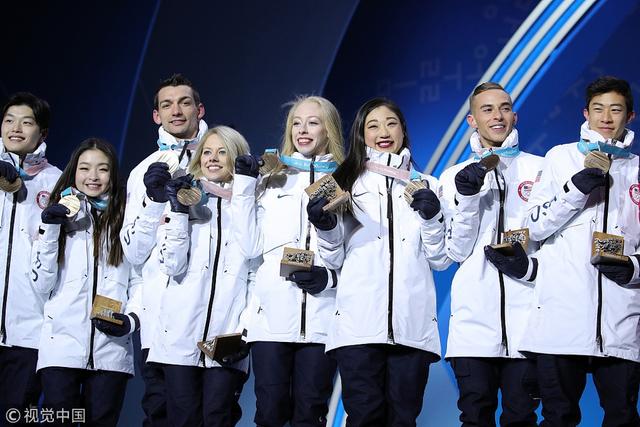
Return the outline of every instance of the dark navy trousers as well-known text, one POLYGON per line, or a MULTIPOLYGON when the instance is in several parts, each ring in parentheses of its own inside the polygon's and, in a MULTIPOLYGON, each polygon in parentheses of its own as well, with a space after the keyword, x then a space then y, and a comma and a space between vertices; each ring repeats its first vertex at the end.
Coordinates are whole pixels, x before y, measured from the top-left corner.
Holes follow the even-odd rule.
POLYGON ((242 412, 238 402, 244 384, 248 377, 246 373, 237 369, 220 367, 208 368, 162 364, 166 387, 166 397, 168 424, 173 427, 195 427, 199 426, 216 427, 232 427, 241 419, 242 412))
POLYGON ((7 410, 14 408, 20 410, 22 416, 26 408, 37 406, 41 391, 40 381, 39 376, 36 372, 36 367, 38 355, 38 350, 29 348, 17 347, 8 347, 0 346, 0 426, 4 425, 7 410))
POLYGON ((376 345, 356 345, 337 348, 330 353, 336 358, 342 383, 342 397, 349 427, 414 426, 422 408, 424 392, 428 378, 430 363, 439 359, 436 355, 419 349, 398 345, 374 344, 376 345))
POLYGON ((500 417, 500 425, 504 427, 530 427, 537 426, 537 417, 535 411, 540 401, 533 398, 538 394, 535 373, 535 362, 528 359, 457 357, 450 360, 458 384, 459 392, 458 407, 461 411, 460 420, 463 427, 480 426, 486 427, 495 425, 495 419, 498 402, 498 390, 502 395, 502 413, 500 417))
POLYGON ((536 358, 538 375, 542 400, 542 414, 544 419, 540 426, 545 427, 570 427, 577 426, 581 420, 579 402, 585 387, 587 374, 591 372, 600 400, 600 404, 604 411, 603 427, 640 427, 640 420, 637 409, 640 378, 640 363, 612 357, 597 357, 538 354, 536 358))
POLYGON ((326 355, 324 344, 305 344, 270 342, 254 342, 251 347, 252 363, 255 379, 256 408, 255 423, 263 427, 280 427, 289 422, 292 427, 325 426, 329 400, 332 392, 336 366, 335 361, 326 355))
MULTIPOLYGON (((49 367, 40 370, 44 395, 43 409, 53 409, 56 414, 63 410, 70 412, 75 409, 84 409, 85 424, 95 427, 116 427, 124 400, 128 378, 132 377, 125 373, 109 371, 97 371, 56 367, 49 367)), ((61 426, 72 426, 71 419, 63 420, 56 416, 54 425, 61 426)))

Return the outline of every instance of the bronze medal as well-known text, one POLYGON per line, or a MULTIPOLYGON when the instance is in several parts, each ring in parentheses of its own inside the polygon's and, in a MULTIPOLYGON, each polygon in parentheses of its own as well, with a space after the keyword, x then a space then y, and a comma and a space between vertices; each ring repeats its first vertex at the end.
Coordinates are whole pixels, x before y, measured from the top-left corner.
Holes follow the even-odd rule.
POLYGON ((0 189, 8 193, 14 193, 20 189, 22 185, 22 181, 20 177, 16 178, 14 182, 10 183, 5 177, 0 177, 0 189))
POLYGON ((183 188, 178 190, 177 194, 177 198, 180 203, 186 206, 194 206, 198 204, 202 198, 202 191, 197 187, 192 187, 188 188, 183 188))
POLYGON ((71 218, 79 212, 81 204, 79 198, 75 195, 66 195, 59 200, 59 204, 66 206, 70 213, 67 213, 67 217, 71 218))
POLYGON ((603 152, 599 151, 591 151, 585 156, 584 163, 584 168, 596 168, 601 169, 605 174, 609 171, 611 165, 611 161, 607 154, 603 152))
POLYGON ((488 172, 490 172, 494 170, 498 165, 500 161, 500 157, 496 154, 492 154, 490 155, 482 158, 478 163, 488 172))

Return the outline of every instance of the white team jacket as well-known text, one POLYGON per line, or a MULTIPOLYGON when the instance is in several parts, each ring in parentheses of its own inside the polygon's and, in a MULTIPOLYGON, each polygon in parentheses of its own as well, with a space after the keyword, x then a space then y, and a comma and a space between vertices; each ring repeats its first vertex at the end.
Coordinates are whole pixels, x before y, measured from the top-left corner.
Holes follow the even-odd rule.
POLYGON ((134 374, 133 350, 131 334, 120 337, 113 337, 105 334, 93 327, 90 317, 94 295, 101 295, 123 302, 124 314, 133 313, 140 316, 139 296, 140 282, 126 258, 117 268, 107 264, 107 249, 103 250, 99 260, 93 257, 93 223, 87 202, 83 201, 81 210, 74 221, 63 225, 40 224, 41 233, 33 245, 31 278, 34 288, 49 298, 44 307, 44 321, 41 333, 37 369, 55 366, 68 368, 104 370, 134 374), (63 265, 58 265, 58 238, 61 232, 67 233, 64 261, 63 265))
MULTIPOLYGON (((308 223, 306 208, 309 199, 304 190, 310 183, 310 173, 289 167, 281 174, 263 177, 258 190, 258 197, 256 201, 256 178, 236 174, 234 181, 232 203, 234 223, 234 238, 240 245, 241 251, 246 258, 263 257, 263 264, 258 268, 247 320, 248 341, 325 343, 329 319, 334 309, 335 291, 331 273, 327 289, 314 296, 304 292, 293 283, 280 276, 279 271, 284 247, 305 248, 309 236, 309 248, 316 253, 314 264, 323 265, 317 253, 317 239, 315 229, 308 223)), ((318 157, 316 161, 331 161, 331 155, 318 157)), ((314 172, 314 181, 324 174, 314 172)), ((304 158, 298 153, 293 153, 294 158, 304 158)))
MULTIPOLYGON (((160 270, 158 259, 159 249, 156 245, 158 234, 158 227, 162 220, 164 212, 169 210, 168 203, 156 203, 146 197, 146 188, 143 182, 143 178, 150 164, 156 161, 151 157, 147 157, 131 171, 127 183, 127 202, 124 221, 120 236, 125 255, 131 264, 140 268, 144 285, 142 289, 142 310, 140 336, 142 349, 150 347, 155 324, 157 320, 157 310, 162 292, 169 282, 169 277, 160 270)), ((159 141, 179 153, 183 150, 183 144, 159 127, 159 141)), ((180 167, 186 170, 191 153, 188 149, 180 162, 180 167)), ((201 119, 197 140, 207 131, 207 124, 201 119)))
MULTIPOLYGON (((384 343, 405 345, 440 355, 440 342, 437 324, 436 296, 432 270, 444 270, 450 263, 446 256, 444 241, 444 219, 441 212, 429 220, 423 220, 404 199, 405 182, 393 180, 390 193, 387 189, 387 177, 366 170, 355 182, 352 190, 353 214, 347 213, 338 217, 338 225, 331 231, 318 231, 320 251, 323 261, 331 268, 342 268, 337 290, 336 309, 332 314, 327 350, 349 345, 384 343), (387 209, 391 202, 391 212, 387 209)), ((406 148, 398 155, 367 149, 370 161, 409 171, 410 153, 406 148)), ((437 180, 430 176, 424 176, 432 189, 437 189, 437 180)))
MULTIPOLYGON (((148 360, 166 364, 206 367, 221 366, 203 354, 197 347, 197 343, 224 334, 242 332, 243 327, 240 323, 240 317, 248 301, 248 262, 241 253, 237 242, 232 239, 231 202, 211 195, 206 203, 191 209, 191 215, 171 212, 167 215, 168 221, 160 226, 159 254, 159 269, 171 279, 162 294, 158 314, 159 318, 156 324, 148 360)), ((234 366, 239 369, 248 370, 248 357, 234 366)))
POLYGON ((31 285, 29 277, 31 271, 30 256, 32 244, 38 233, 38 227, 42 210, 48 204, 50 193, 61 173, 59 169, 45 162, 46 143, 42 143, 34 152, 26 156, 22 165, 17 155, 5 151, 0 138, 0 160, 19 166, 26 170, 32 176, 23 178, 23 189, 16 194, 0 191, 0 344, 38 349, 43 318, 43 307, 47 297, 35 291, 31 285), (28 166, 35 167, 33 172, 28 166))
MULTIPOLYGON (((503 274, 504 294, 501 289, 498 270, 485 257, 484 246, 497 243, 501 193, 504 198, 504 231, 523 228, 527 211, 527 201, 537 175, 542 166, 542 157, 521 152, 515 157, 501 156, 497 169, 487 174, 480 192, 471 196, 463 196, 457 192, 454 180, 457 173, 468 164, 477 161, 471 159, 444 170, 440 178, 440 192, 447 219, 447 254, 450 259, 460 264, 452 282, 451 293, 451 310, 446 357, 501 357, 520 358, 524 356, 517 351, 524 332, 533 297, 533 283, 515 280, 503 274), (507 344, 503 345, 503 327, 507 344)), ((501 147, 518 146, 518 132, 515 128, 501 147)), ((478 135, 473 133, 471 144, 475 151, 481 151, 478 135)), ((529 253, 536 250, 536 242, 529 243, 529 253)))
MULTIPOLYGON (((599 287, 598 270, 590 264, 592 232, 602 231, 605 212, 605 187, 597 188, 588 195, 583 194, 572 184, 571 177, 582 169, 585 156, 578 149, 576 143, 555 146, 547 153, 540 181, 534 187, 530 201, 530 212, 526 223, 534 239, 545 240, 541 248, 536 254, 539 261, 539 269, 536 281, 534 304, 520 350, 540 353, 597 356, 610 356, 640 362, 640 336, 638 332, 640 313, 640 290, 626 289, 603 276, 599 287), (596 339, 601 330, 602 350, 596 339), (600 306, 602 318, 597 317, 600 306)), ((639 183, 640 173, 638 156, 632 154, 629 158, 613 157, 610 173, 612 184, 609 191, 607 223, 607 232, 624 237, 624 254, 637 254, 640 243, 640 187, 639 183)), ((638 282, 639 270, 636 258, 631 257, 635 267, 634 281, 638 282)), ((629 131, 623 145, 628 146, 633 142, 633 132, 629 131)), ((581 136, 591 132, 583 125, 581 136)))

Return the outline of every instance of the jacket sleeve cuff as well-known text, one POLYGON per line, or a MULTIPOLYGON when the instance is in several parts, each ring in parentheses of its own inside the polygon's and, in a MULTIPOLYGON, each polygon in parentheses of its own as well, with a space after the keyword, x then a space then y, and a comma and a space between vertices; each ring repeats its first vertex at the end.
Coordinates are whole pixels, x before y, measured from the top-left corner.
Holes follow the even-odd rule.
POLYGON ((42 223, 39 228, 39 239, 43 241, 57 241, 59 237, 61 230, 61 225, 57 224, 46 224, 42 223))
POLYGON ((131 326, 131 328, 129 332, 130 334, 140 329, 140 322, 139 318, 136 314, 132 312, 127 315, 129 318, 131 326))
POLYGON ((465 212, 478 212, 479 208, 480 198, 480 193, 466 196, 461 194, 456 191, 454 198, 454 202, 457 210, 465 212))
POLYGON ((161 203, 153 201, 149 197, 145 195, 142 204, 142 215, 152 218, 157 218, 161 217, 165 209, 166 202, 161 203))
POLYGON ((252 177, 240 174, 235 174, 234 177, 233 188, 233 196, 249 196, 253 199, 255 196, 255 191, 257 183, 257 178, 252 177))
POLYGON ((573 183, 570 178, 563 187, 563 191, 562 200, 573 208, 576 209, 582 209, 584 206, 589 196, 581 192, 573 183))
POLYGON ((633 265, 633 270, 634 268, 632 279, 629 283, 634 285, 636 284, 640 284, 640 254, 636 254, 634 255, 630 255, 629 258, 631 261, 633 265))
POLYGON ((528 267, 527 271, 524 277, 521 278, 521 280, 530 282, 534 282, 537 276, 538 266, 539 264, 537 258, 532 257, 528 257, 529 260, 528 267))

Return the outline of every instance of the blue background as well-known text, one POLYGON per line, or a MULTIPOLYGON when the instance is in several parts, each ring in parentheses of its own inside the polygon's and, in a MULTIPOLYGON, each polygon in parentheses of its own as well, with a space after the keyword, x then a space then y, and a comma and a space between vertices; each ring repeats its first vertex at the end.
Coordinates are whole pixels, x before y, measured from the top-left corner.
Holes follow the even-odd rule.
MULTIPOLYGON (((255 152, 279 145, 287 103, 298 94, 322 94, 332 100, 342 113, 346 133, 357 108, 370 97, 384 95, 396 100, 406 114, 415 157, 424 168, 452 120, 485 70, 538 2, 521 0, 451 0, 446 2, 357 0, 255 1, 217 2, 139 0, 135 2, 37 2, 4 4, 1 23, 0 102, 17 90, 29 90, 51 102, 53 114, 48 156, 51 162, 63 167, 72 149, 87 136, 104 136, 118 147, 125 172, 154 149, 158 130, 151 117, 153 95, 158 82, 176 71, 186 74, 197 86, 204 101, 208 125, 231 124, 245 135, 255 152)), ((553 145, 578 139, 586 84, 601 74, 614 74, 630 81, 638 100, 640 77, 636 41, 640 39, 640 3, 627 0, 597 1, 561 43, 516 103, 522 149, 542 155, 553 145)), ((458 426, 455 383, 446 363, 433 365, 419 426, 458 426)), ((131 380, 120 425, 139 425, 141 379, 131 380)), ((449 306, 449 283, 453 270, 437 274, 441 339, 445 343, 449 306)), ((583 426, 600 426, 602 415, 591 381, 582 400, 583 426)), ((254 410, 252 383, 248 383, 242 397, 245 414, 241 425, 250 425, 254 410)))

